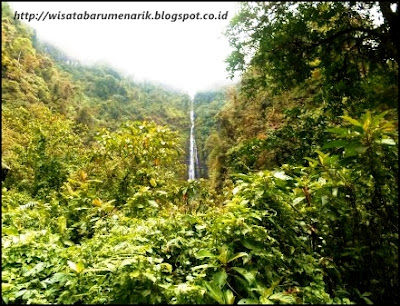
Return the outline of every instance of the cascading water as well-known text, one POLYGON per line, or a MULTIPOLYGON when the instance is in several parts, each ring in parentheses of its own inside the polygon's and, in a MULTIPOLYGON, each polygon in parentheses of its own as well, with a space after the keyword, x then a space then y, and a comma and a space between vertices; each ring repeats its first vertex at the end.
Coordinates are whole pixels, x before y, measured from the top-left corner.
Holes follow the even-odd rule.
POLYGON ((194 115, 193 102, 192 102, 190 114, 191 125, 190 136, 190 156, 189 165, 188 176, 188 180, 194 180, 196 177, 196 166, 198 169, 198 157, 196 144, 194 134, 194 124, 195 126, 194 119, 194 115))

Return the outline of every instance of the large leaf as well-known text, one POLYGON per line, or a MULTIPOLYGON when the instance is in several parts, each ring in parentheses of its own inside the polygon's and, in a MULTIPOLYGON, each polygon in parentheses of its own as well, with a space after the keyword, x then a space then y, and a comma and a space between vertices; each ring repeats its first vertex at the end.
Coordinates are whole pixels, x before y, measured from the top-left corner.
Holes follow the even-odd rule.
POLYGON ((338 135, 345 136, 349 134, 349 129, 345 128, 330 128, 325 130, 328 132, 333 133, 338 135))
POLYGON ((215 255, 213 253, 206 249, 204 249, 200 250, 196 255, 195 254, 196 258, 200 259, 205 258, 215 257, 215 255))
POLYGON ((259 301, 256 299, 242 298, 244 299, 239 300, 237 304, 259 304, 259 301))
POLYGON ((238 252, 228 259, 228 262, 230 262, 238 258, 246 256, 249 256, 249 254, 245 252, 238 252))
POLYGON ((84 266, 82 262, 80 262, 76 264, 75 262, 71 261, 68 260, 67 262, 70 268, 74 271, 79 274, 80 273, 84 270, 84 266))
POLYGON ((279 179, 284 180, 291 180, 292 178, 290 176, 286 175, 284 171, 274 171, 273 174, 273 176, 279 179))
POLYGON ((235 297, 232 291, 228 289, 224 292, 224 293, 226 304, 233 304, 235 299, 235 297))
POLYGON ((342 140, 337 140, 331 141, 327 143, 324 144, 322 148, 323 149, 333 148, 338 147, 342 147, 349 143, 348 142, 347 140, 344 140, 340 139, 342 140))
POLYGON ((220 287, 218 287, 215 283, 211 282, 209 283, 205 283, 205 287, 206 287, 208 291, 207 292, 210 296, 220 304, 225 304, 225 296, 223 292, 220 287))
POLYGON ((255 271, 248 271, 242 268, 238 267, 233 267, 232 269, 239 273, 240 275, 244 277, 249 284, 250 285, 251 285, 255 284, 256 280, 255 273, 255 271))
POLYGON ((345 115, 340 117, 344 118, 343 119, 347 121, 353 125, 361 127, 363 127, 363 124, 358 121, 357 120, 350 117, 350 116, 345 115))
POLYGON ((225 271, 225 269, 214 274, 213 277, 214 282, 218 287, 222 288, 226 283, 228 275, 227 274, 225 271))
POLYGON ((268 297, 269 300, 273 300, 278 301, 281 303, 288 304, 295 304, 296 302, 295 298, 293 296, 286 294, 281 293, 283 292, 278 292, 268 297))
POLYGON ((356 141, 351 142, 345 146, 344 157, 354 156, 365 152, 367 148, 360 143, 356 141))
POLYGON ((389 138, 383 138, 385 139, 377 140, 376 139, 376 143, 380 144, 389 145, 396 145, 396 143, 393 139, 389 138))

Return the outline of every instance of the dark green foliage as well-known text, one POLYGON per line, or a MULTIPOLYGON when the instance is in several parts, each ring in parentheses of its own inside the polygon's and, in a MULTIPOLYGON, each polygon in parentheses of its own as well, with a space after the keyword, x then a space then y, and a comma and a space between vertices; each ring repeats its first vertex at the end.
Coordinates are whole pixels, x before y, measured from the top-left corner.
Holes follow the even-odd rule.
POLYGON ((206 143, 207 137, 217 129, 216 116, 217 114, 223 106, 225 102, 224 92, 222 91, 209 91, 196 93, 193 102, 196 119, 195 120, 195 136, 200 166, 200 172, 199 170, 200 177, 208 177, 207 163, 211 148, 206 143))

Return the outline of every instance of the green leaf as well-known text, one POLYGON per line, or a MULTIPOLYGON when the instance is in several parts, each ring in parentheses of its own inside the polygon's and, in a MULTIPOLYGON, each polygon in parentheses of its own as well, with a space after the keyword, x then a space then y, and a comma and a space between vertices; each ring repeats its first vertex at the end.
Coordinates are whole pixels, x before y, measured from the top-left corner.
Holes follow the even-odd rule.
POLYGON ((292 204, 295 205, 303 201, 305 198, 303 195, 302 197, 298 197, 293 200, 292 204))
POLYGON ((206 287, 208 291, 207 292, 210 296, 220 304, 225 304, 225 296, 221 289, 215 284, 213 283, 205 283, 205 287, 206 287))
POLYGON ((34 275, 40 272, 44 269, 45 265, 45 263, 44 262, 40 262, 37 264, 31 269, 24 273, 24 276, 29 276, 34 275))
POLYGON ((199 259, 211 257, 215 257, 215 255, 208 250, 207 249, 203 249, 196 253, 198 254, 194 255, 199 259))
POLYGON ((2 291, 6 291, 10 290, 13 286, 12 284, 8 283, 2 283, 2 291))
POLYGON ((148 204, 149 203, 151 207, 158 208, 159 206, 159 204, 154 200, 148 200, 148 204))
POLYGON ((288 304, 295 304, 296 302, 295 298, 292 295, 284 294, 281 292, 277 293, 276 293, 268 297, 268 299, 278 301, 281 303, 288 304))
POLYGON ((153 178, 152 177, 149 181, 151 186, 154 187, 158 186, 157 185, 157 183, 155 179, 153 178))
POLYGON ((160 265, 164 272, 172 273, 172 271, 173 269, 171 264, 167 263, 161 263, 160 265))
POLYGON ((255 241, 254 241, 247 239, 242 239, 241 241, 244 247, 245 247, 249 249, 254 251, 259 252, 264 250, 262 246, 258 243, 255 241))
POLYGON ((84 270, 84 266, 82 262, 80 262, 77 264, 73 262, 68 260, 67 262, 70 268, 74 271, 79 274, 80 273, 84 270))
POLYGON ((242 268, 238 267, 233 267, 232 269, 239 273, 242 276, 246 279, 249 284, 250 285, 251 285, 255 284, 256 280, 255 276, 255 272, 253 271, 248 271, 242 268))
POLYGON ((272 285, 268 288, 263 288, 262 292, 262 296, 266 298, 267 298, 273 293, 274 289, 278 286, 282 279, 282 276, 281 278, 272 283, 272 285))
POLYGON ((345 146, 344 157, 354 156, 365 152, 367 148, 358 142, 352 142, 345 146))
POLYGON ((348 135, 349 130, 346 128, 330 128, 325 130, 328 132, 333 133, 339 135, 348 135))
POLYGON ((396 143, 393 139, 389 138, 385 138, 383 139, 374 141, 379 144, 390 145, 396 145, 396 143))
POLYGON ((25 289, 18 291, 15 295, 16 300, 18 297, 19 299, 19 297, 24 295, 28 290, 25 289))
POLYGON ((347 140, 335 140, 324 144, 322 148, 323 149, 333 148, 338 147, 342 147, 349 143, 348 142, 347 140))
POLYGON ((363 127, 363 124, 356 120, 346 115, 342 116, 341 117, 346 121, 347 121, 355 126, 363 127))
POLYGON ((57 272, 49 279, 46 282, 50 284, 56 283, 60 283, 62 285, 68 280, 67 275, 63 273, 59 272, 57 272))
POLYGON ((273 174, 273 176, 279 179, 284 180, 291 180, 292 178, 290 176, 286 175, 284 171, 274 171, 273 174))
POLYGON ((274 304, 273 302, 264 296, 260 296, 260 303, 263 304, 274 304))
POLYGON ((235 297, 232 291, 228 289, 225 292, 225 298, 226 304, 233 304, 235 299, 235 297))
POLYGON ((257 299, 253 299, 245 298, 240 300, 239 300, 237 304, 259 304, 259 301, 257 299))
POLYGON ((19 233, 17 229, 13 227, 11 228, 3 228, 2 231, 5 235, 9 235, 13 236, 14 235, 18 235, 19 233))
POLYGON ((374 304, 370 299, 364 296, 362 296, 363 299, 367 304, 372 305, 374 304))
POLYGON ((226 283, 227 278, 228 276, 224 269, 214 274, 213 277, 214 282, 218 287, 222 288, 226 283))
POLYGON ((132 271, 129 275, 130 278, 135 278, 139 277, 141 273, 140 274, 140 270, 136 269, 132 271))
POLYGON ((230 262, 238 258, 246 256, 249 256, 249 254, 245 252, 239 252, 237 253, 230 258, 229 258, 228 262, 230 262))
POLYGON ((220 254, 219 254, 218 258, 222 264, 226 265, 228 261, 228 256, 230 252, 229 248, 226 244, 219 248, 219 250, 220 254))

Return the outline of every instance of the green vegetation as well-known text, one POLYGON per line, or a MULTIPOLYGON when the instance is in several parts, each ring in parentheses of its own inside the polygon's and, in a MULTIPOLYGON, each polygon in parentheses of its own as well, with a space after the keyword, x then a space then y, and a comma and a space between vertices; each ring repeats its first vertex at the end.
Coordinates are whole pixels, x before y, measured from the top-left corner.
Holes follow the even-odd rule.
POLYGON ((200 177, 208 177, 208 172, 207 161, 214 145, 207 139, 211 139, 217 135, 218 131, 216 116, 225 104, 225 97, 223 89, 220 90, 203 92, 196 93, 193 101, 194 105, 194 110, 196 118, 195 136, 200 166, 200 172, 199 170, 200 177))
POLYGON ((197 139, 202 179, 186 181, 190 100, 187 95, 158 85, 134 83, 107 66, 85 67, 51 46, 38 41, 30 29, 14 19, 8 4, 2 4, 2 300, 6 304, 218 303, 223 304, 306 304, 395 303, 398 299, 398 37, 395 30, 398 23, 398 5, 395 13, 388 3, 298 2, 243 3, 240 11, 232 20, 226 34, 234 50, 227 60, 228 71, 242 73, 241 82, 235 87, 197 93, 194 99, 197 139), (383 15, 379 26, 373 20, 372 9, 383 15))

